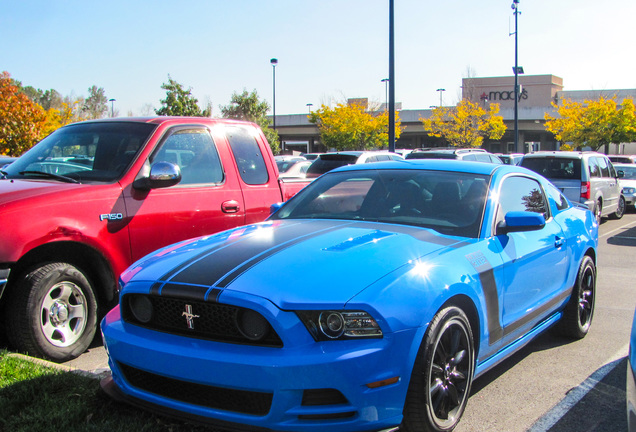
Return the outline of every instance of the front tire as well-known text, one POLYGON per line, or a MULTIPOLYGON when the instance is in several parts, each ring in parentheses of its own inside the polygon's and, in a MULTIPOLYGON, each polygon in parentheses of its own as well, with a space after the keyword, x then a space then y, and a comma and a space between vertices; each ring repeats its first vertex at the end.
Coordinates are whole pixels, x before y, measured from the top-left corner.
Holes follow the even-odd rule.
POLYGON ((449 307, 440 311, 431 322, 419 350, 414 366, 403 413, 404 417, 401 429, 407 432, 432 432, 451 431, 456 427, 465 409, 469 397, 474 371, 475 356, 474 341, 471 326, 464 312, 456 307, 449 307))
POLYGON ((10 342, 20 351, 27 352, 32 355, 60 362, 75 358, 84 352, 93 340, 97 326, 97 303, 92 286, 87 276, 79 269, 71 264, 59 262, 42 265, 29 270, 19 279, 10 299, 6 321, 10 342))
POLYGON ((570 299, 564 310, 563 315, 557 326, 558 331, 563 335, 576 339, 581 339, 587 335, 592 322, 594 312, 596 288, 596 268, 594 262, 589 256, 585 256, 580 265, 575 285, 572 292, 570 299))
POLYGON ((626 205, 624 196, 621 195, 619 198, 618 205, 616 212, 610 215, 611 219, 618 220, 622 218, 625 212, 626 205))

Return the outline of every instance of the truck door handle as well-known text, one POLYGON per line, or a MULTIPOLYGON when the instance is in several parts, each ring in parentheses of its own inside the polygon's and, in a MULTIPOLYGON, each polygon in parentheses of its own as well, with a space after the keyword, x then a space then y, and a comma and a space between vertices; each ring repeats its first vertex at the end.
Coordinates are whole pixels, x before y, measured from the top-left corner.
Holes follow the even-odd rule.
POLYGON ((559 248, 564 245, 565 242, 563 238, 557 236, 555 240, 555 247, 558 248, 559 248))
POLYGON ((238 201, 234 200, 230 200, 222 203, 221 207, 223 212, 226 213, 237 213, 240 209, 240 205, 238 201))

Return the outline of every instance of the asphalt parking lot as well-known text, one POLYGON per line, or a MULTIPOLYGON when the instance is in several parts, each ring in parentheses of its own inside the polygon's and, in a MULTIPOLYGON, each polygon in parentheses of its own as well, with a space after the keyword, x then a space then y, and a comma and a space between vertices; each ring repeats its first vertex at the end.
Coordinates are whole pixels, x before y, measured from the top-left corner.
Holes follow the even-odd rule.
MULTIPOLYGON (((619 221, 604 220, 600 228, 596 309, 592 329, 586 338, 575 342, 549 333, 545 333, 501 365, 475 381, 466 412, 456 431, 462 432, 487 431, 529 431, 533 432, 612 431, 626 430, 625 397, 626 358, 631 324, 636 304, 633 269, 636 261, 636 213, 632 212, 619 221)), ((107 356, 97 337, 90 349, 77 359, 63 364, 70 367, 98 373, 108 370, 107 356)))

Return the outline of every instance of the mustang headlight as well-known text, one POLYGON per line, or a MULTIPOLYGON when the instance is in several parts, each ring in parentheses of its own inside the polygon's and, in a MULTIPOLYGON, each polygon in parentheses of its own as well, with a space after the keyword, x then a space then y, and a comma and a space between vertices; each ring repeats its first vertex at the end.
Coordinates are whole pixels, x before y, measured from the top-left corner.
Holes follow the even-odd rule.
POLYGON ((382 338, 382 332, 376 321, 367 312, 361 311, 339 311, 330 310, 326 311, 296 311, 296 313, 307 328, 311 335, 316 341, 335 340, 365 338, 382 338))

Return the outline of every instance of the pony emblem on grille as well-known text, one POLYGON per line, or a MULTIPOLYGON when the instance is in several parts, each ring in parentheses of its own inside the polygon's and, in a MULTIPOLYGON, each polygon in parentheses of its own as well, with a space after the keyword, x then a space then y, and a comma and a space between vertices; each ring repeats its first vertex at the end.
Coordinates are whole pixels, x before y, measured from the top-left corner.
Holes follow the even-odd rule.
POLYGON ((194 318, 198 318, 201 316, 192 314, 192 306, 188 304, 186 304, 185 308, 186 310, 181 315, 186 317, 186 318, 188 329, 194 329, 194 318))

